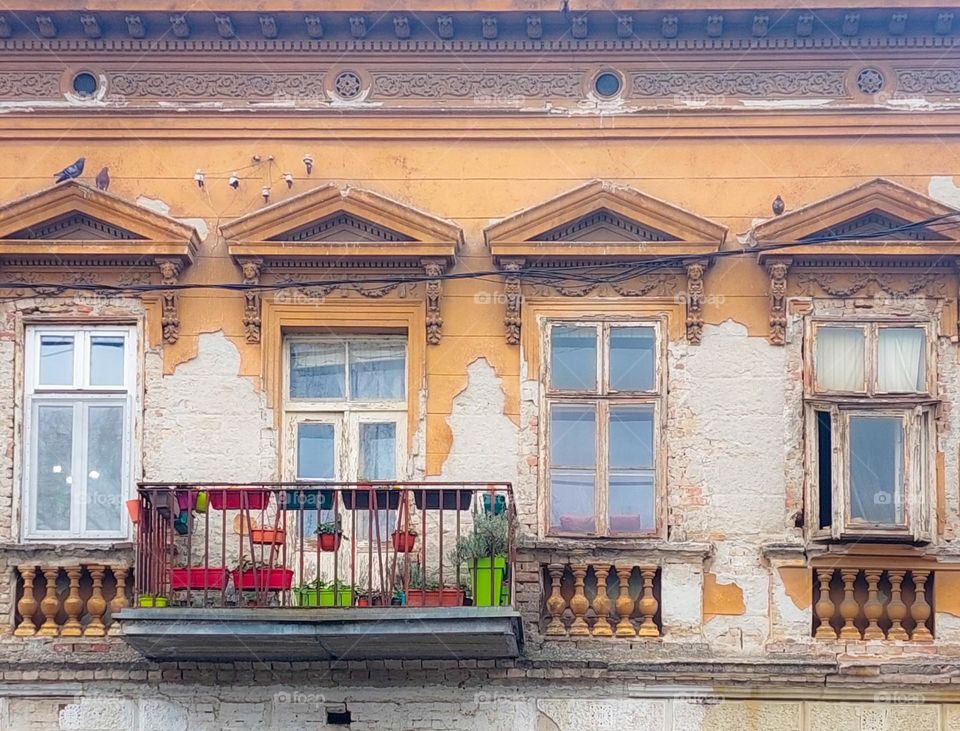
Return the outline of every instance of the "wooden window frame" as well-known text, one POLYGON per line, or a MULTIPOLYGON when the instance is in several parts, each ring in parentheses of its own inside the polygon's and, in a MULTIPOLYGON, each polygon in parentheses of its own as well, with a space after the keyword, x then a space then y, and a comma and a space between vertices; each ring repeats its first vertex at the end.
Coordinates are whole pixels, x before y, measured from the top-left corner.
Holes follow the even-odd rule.
POLYGON ((552 537, 631 538, 654 538, 660 535, 662 528, 661 508, 665 473, 665 450, 662 446, 666 371, 665 321, 663 317, 644 317, 634 318, 619 316, 556 317, 541 319, 541 380, 544 385, 540 411, 544 416, 541 432, 542 482, 544 499, 543 526, 544 535, 552 537), (654 526, 647 531, 613 533, 609 529, 609 437, 609 415, 611 406, 650 406, 653 411, 653 504, 654 526), (594 406, 596 417, 594 512, 594 532, 566 531, 551 525, 551 506, 552 502, 550 453, 552 409, 555 405, 589 405, 594 406), (597 328, 597 387, 593 390, 552 389, 551 381, 552 345, 550 332, 556 325, 597 328), (609 389, 609 330, 616 327, 645 327, 653 330, 655 342, 654 353, 654 389, 646 391, 617 391, 609 389))

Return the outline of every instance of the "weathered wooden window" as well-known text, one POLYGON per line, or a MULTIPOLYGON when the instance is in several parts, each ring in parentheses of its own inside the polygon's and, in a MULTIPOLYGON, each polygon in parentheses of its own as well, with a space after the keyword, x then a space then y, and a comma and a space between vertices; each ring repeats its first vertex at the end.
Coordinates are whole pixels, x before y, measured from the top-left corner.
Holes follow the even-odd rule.
POLYGON ((546 323, 546 474, 548 531, 555 534, 590 535, 649 535, 657 531, 657 468, 661 391, 661 372, 659 362, 659 322, 607 322, 553 321, 546 323))
POLYGON ((807 417, 812 487, 809 503, 817 518, 811 524, 815 535, 834 538, 886 537, 920 541, 930 539, 930 512, 933 472, 932 434, 936 402, 931 330, 927 323, 879 322, 816 322, 811 322, 808 348, 807 417))
MULTIPOLYGON (((406 389, 406 342, 403 336, 380 335, 374 339, 369 336, 318 337, 292 336, 286 339, 285 438, 286 470, 288 477, 296 480, 353 482, 400 479, 399 470, 405 461, 406 389)), ((358 512, 356 529, 358 540, 366 540, 372 533, 368 512, 358 512)), ((394 515, 382 510, 376 520, 380 538, 387 538, 394 515)), ((305 511, 304 535, 310 535, 316 528, 317 513, 305 511)))
POLYGON ((134 328, 119 326, 30 326, 26 330, 24 381, 24 535, 28 539, 116 539, 126 537, 129 529, 123 505, 132 493, 131 464, 136 373, 136 342, 134 328))

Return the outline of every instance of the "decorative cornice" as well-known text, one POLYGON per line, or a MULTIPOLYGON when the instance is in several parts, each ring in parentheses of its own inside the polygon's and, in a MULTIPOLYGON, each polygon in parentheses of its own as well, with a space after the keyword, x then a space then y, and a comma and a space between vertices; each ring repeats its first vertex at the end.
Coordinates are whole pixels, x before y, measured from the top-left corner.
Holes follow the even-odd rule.
POLYGON ((897 83, 897 91, 904 93, 910 93, 924 95, 939 95, 960 94, 960 69, 955 67, 949 68, 921 68, 897 69, 896 73, 897 83))
POLYGON ((36 71, 30 72, 15 71, 0 73, 0 98, 7 99, 44 98, 61 97, 60 84, 61 73, 50 71, 36 71))
POLYGON ((492 99, 544 97, 578 98, 583 96, 583 75, 579 73, 518 73, 461 71, 457 72, 401 72, 373 73, 371 97, 391 99, 400 98, 488 98, 492 99))
MULTIPOLYGON (((322 99, 324 95, 323 73, 250 73, 221 71, 201 72, 154 71, 120 71, 107 73, 108 94, 135 98, 175 98, 204 100, 214 98, 232 98, 257 100, 308 99, 322 99)), ((3 76, 0 74, 0 96, 4 90, 3 76)))
POLYGON ((770 97, 816 95, 820 97, 842 97, 849 96, 845 81, 847 69, 759 70, 739 70, 733 71, 696 71, 642 72, 634 74, 632 80, 632 91, 634 95, 642 97, 711 96, 744 97, 770 97))

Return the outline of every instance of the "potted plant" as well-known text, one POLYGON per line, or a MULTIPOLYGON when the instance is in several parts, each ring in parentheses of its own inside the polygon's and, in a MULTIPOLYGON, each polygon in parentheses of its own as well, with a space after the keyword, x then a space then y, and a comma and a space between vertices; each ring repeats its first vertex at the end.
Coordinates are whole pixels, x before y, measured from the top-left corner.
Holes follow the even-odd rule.
POLYGON ((409 568, 409 580, 403 593, 404 602, 406 606, 417 607, 443 607, 462 606, 464 602, 464 591, 458 588, 440 585, 438 579, 425 577, 423 572, 418 562, 413 562, 409 568))
POLYGON ((298 606, 305 607, 350 607, 352 603, 352 587, 348 584, 338 581, 327 583, 319 577, 313 581, 305 582, 298 587, 295 594, 298 606))
POLYGON ((475 606, 497 606, 501 604, 503 578, 507 568, 508 524, 506 513, 484 513, 474 515, 473 529, 469 534, 458 539, 451 558, 461 565, 466 565, 470 573, 473 602, 475 606))
POLYGON ((328 552, 334 552, 339 549, 342 539, 343 531, 339 521, 321 523, 317 526, 316 533, 318 537, 318 543, 321 551, 328 552))
POLYGON ((401 530, 399 528, 391 534, 392 545, 396 553, 408 553, 413 552, 418 534, 414 529, 401 530))
POLYGON ((279 545, 284 543, 286 538, 285 531, 281 529, 279 530, 253 528, 250 532, 250 540, 253 544, 268 545, 279 545))
POLYGON ((208 491, 209 506, 216 510, 259 509, 265 508, 270 499, 270 490, 254 490, 235 488, 212 488, 208 491))
POLYGON ((248 560, 244 560, 232 574, 234 586, 237 591, 249 590, 260 591, 285 591, 290 589, 292 585, 293 570, 281 567, 256 567, 248 560))
POLYGON ((171 589, 175 591, 184 590, 222 590, 226 584, 227 570, 222 567, 194 567, 190 568, 184 567, 171 568, 170 577, 171 589))

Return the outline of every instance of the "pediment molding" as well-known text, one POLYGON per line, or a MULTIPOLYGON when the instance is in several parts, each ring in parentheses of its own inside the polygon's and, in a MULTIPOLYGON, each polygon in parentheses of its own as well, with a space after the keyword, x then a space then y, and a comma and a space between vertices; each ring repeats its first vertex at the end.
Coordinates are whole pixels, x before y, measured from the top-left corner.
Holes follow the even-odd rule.
POLYGON ((825 262, 853 258, 892 261, 918 257, 936 258, 960 255, 960 211, 890 180, 877 178, 762 223, 750 231, 750 238, 759 249, 759 260, 766 261, 774 257, 789 256, 793 259, 819 257, 825 262), (915 228, 899 230, 903 226, 920 223, 943 216, 952 217, 915 228), (877 235, 887 230, 889 235, 877 235))
POLYGON ((727 233, 726 228, 682 208, 632 188, 596 180, 512 215, 488 227, 483 234, 496 261, 517 257, 557 260, 573 258, 610 260, 621 259, 625 261, 667 256, 685 257, 706 255, 718 251, 727 233))
POLYGON ((243 322, 248 343, 259 343, 261 336, 261 296, 257 287, 268 270, 288 280, 299 272, 313 273, 306 278, 319 283, 314 289, 326 294, 355 292, 365 297, 381 297, 402 288, 383 281, 384 276, 397 273, 420 277, 424 285, 426 340, 432 345, 440 342, 442 323, 440 308, 442 274, 452 262, 463 240, 462 230, 456 225, 370 191, 328 184, 290 198, 222 225, 221 230, 230 254, 242 269, 244 284, 251 286, 246 292, 243 322))

